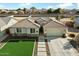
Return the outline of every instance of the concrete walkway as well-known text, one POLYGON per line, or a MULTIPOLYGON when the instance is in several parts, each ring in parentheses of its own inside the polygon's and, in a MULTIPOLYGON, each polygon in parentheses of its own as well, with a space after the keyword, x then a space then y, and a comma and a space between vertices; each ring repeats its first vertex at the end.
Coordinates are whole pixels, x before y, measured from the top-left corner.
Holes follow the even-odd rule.
POLYGON ((47 56, 46 48, 46 44, 44 38, 44 36, 40 35, 38 39, 38 45, 37 52, 37 56, 47 56))

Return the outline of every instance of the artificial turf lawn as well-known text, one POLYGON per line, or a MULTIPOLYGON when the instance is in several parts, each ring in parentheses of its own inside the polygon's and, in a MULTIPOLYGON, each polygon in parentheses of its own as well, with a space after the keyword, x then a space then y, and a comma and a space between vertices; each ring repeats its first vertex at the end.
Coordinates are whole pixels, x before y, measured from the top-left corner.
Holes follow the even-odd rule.
POLYGON ((8 41, 6 45, 1 49, 0 50, 0 56, 31 56, 33 51, 34 41, 35 40, 12 40, 8 41))

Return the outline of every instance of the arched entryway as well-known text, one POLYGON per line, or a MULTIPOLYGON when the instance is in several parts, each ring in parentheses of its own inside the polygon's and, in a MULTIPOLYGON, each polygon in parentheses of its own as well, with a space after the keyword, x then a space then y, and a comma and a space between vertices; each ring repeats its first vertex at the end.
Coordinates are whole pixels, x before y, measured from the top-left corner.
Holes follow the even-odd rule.
POLYGON ((43 35, 44 33, 44 29, 42 25, 39 29, 39 34, 43 35))

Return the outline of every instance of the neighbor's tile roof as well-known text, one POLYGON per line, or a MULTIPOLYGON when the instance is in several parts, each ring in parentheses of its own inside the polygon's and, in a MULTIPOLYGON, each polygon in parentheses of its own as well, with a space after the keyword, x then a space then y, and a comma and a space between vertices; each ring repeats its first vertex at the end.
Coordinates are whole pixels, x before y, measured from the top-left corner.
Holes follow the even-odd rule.
POLYGON ((0 17, 0 27, 5 26, 3 25, 7 25, 10 20, 10 18, 8 17, 0 17))
MULTIPOLYGON (((1 27, 2 25, 7 25, 11 19, 13 19, 16 20, 16 18, 13 17, 14 16, 0 17, 0 22, 1 24, 0 24, 1 27)), ((17 20, 18 21, 18 20, 17 20)))
POLYGON ((5 26, 3 25, 7 25, 10 20, 10 18, 6 17, 0 17, 0 27, 5 26))
POLYGON ((10 27, 15 24, 18 20, 12 16, 9 16, 5 17, 0 17, 0 30, 2 31, 10 27), (14 21, 13 22, 13 20, 14 20, 14 21))
POLYGON ((6 25, 4 21, 3 22, 2 18, 0 18, 0 27, 4 26, 5 25, 6 25))

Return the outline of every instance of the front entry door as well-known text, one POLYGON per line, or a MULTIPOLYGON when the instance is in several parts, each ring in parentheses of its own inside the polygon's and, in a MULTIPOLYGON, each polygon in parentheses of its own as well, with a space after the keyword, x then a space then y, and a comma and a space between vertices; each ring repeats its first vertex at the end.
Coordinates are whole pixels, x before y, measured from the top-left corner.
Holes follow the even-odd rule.
POLYGON ((10 34, 10 33, 9 29, 6 29, 6 34, 10 34))
POLYGON ((39 34, 44 34, 44 30, 42 25, 39 30, 39 34))

